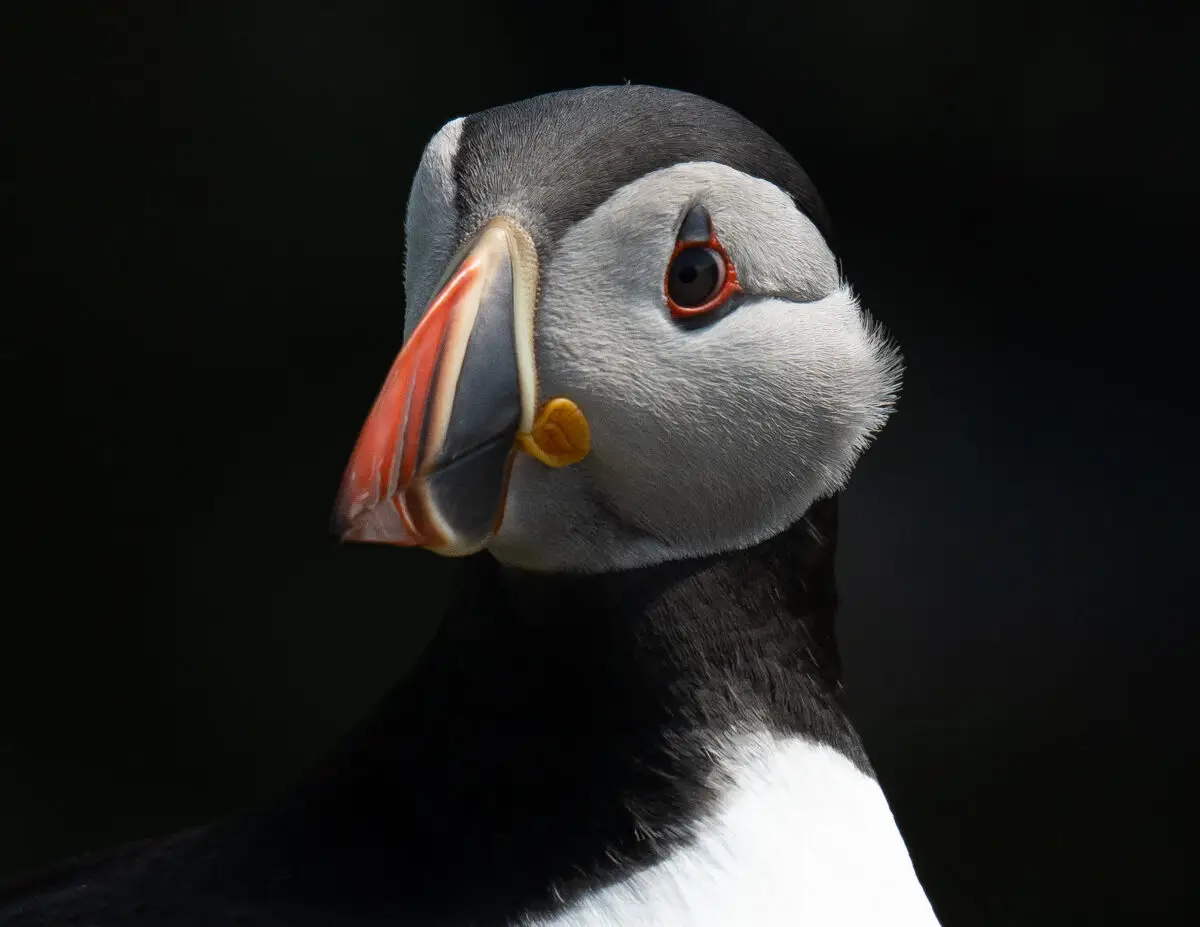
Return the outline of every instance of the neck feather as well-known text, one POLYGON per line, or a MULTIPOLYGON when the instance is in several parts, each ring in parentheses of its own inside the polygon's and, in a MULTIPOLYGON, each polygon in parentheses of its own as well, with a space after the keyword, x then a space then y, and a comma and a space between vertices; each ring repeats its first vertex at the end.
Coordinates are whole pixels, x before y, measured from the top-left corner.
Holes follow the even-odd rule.
POLYGON ((507 569, 485 554, 464 562, 460 594, 420 664, 337 755, 278 811, 269 833, 308 894, 352 892, 362 904, 445 913, 450 898, 463 917, 499 917, 550 905, 653 864, 696 837, 696 827, 722 794, 721 740, 746 731, 799 736, 830 746, 869 774, 866 756, 840 705, 840 669, 833 633, 836 499, 815 504, 802 522, 761 546, 735 553, 611 574, 546 574, 507 569))

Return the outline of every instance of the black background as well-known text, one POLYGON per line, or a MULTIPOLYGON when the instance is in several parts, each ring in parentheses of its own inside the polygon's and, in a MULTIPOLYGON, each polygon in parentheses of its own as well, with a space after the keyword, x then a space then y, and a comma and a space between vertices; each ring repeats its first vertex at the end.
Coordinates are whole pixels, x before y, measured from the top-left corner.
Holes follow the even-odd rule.
POLYGON ((1125 12, 1108 3, 571 4, 524 10, 511 3, 246 3, 30 5, 6 31, 17 107, 4 134, 19 163, 2 181, 17 233, 8 246, 16 294, 4 300, 7 603, 0 627, 0 875, 68 854, 201 821, 270 794, 339 737, 409 665, 430 633, 454 567, 427 554, 334 545, 325 533, 331 500, 359 424, 401 340, 402 224, 409 183, 425 141, 447 118, 558 87, 629 81, 687 88, 730 104, 774 134, 809 170, 830 207, 848 277, 905 348, 910 370, 900 408, 845 494, 839 627, 855 715, 927 888, 946 924, 1171 922, 1182 909, 1196 843, 1183 809, 1196 720, 1191 674, 1197 636, 1192 576, 1194 279, 1190 273, 1198 163, 1188 145, 1195 36, 1180 13, 1125 12))

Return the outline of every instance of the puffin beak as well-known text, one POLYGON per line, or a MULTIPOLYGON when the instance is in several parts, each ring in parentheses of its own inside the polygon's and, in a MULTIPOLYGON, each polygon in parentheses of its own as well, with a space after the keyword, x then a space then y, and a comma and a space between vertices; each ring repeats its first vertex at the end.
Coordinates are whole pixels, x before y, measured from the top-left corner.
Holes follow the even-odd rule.
POLYGON ((342 539, 425 547, 443 555, 464 556, 485 547, 498 529, 503 516, 508 480, 521 435, 528 436, 534 427, 536 392, 533 349, 533 317, 538 274, 536 249, 527 233, 509 219, 493 219, 462 251, 393 364, 361 432, 346 471, 336 504, 333 526, 342 539))

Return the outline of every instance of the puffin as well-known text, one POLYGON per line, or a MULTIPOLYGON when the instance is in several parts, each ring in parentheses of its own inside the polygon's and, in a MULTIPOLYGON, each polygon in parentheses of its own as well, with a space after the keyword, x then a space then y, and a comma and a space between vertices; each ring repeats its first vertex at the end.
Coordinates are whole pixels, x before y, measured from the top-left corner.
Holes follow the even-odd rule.
POLYGON ((809 176, 772 136, 727 106, 684 91, 626 84, 553 92, 449 121, 427 142, 412 184, 405 222, 403 339, 351 452, 334 507, 333 528, 346 541, 420 548, 457 559, 453 598, 422 658, 344 742, 272 802, 202 827, 77 859, 18 879, 0 891, 0 926, 13 927, 832 927, 938 924, 864 747, 847 714, 835 635, 837 503, 857 459, 888 419, 900 392, 902 353, 844 280, 825 208, 809 176))

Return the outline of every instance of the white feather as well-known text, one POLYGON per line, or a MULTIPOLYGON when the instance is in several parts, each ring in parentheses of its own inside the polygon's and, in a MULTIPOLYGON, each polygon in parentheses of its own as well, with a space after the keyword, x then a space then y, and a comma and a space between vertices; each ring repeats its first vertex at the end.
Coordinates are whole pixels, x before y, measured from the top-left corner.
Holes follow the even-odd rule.
POLYGON ((834 749, 797 738, 780 739, 763 734, 733 740, 724 768, 733 782, 715 813, 703 823, 698 840, 650 868, 587 895, 551 916, 524 920, 523 927, 805 927, 934 927, 938 922, 920 884, 885 797, 878 783, 834 749))

